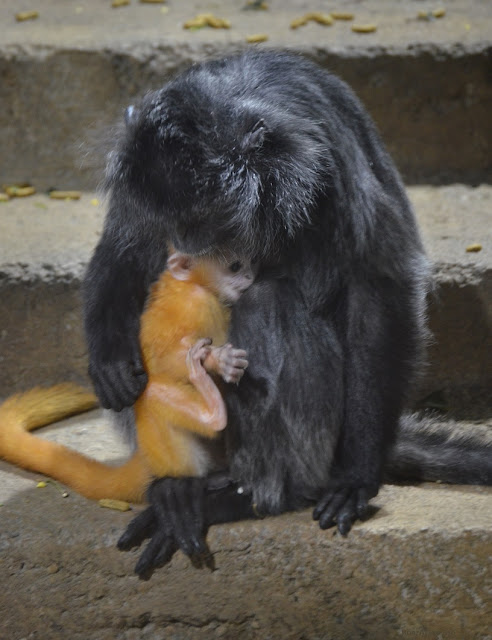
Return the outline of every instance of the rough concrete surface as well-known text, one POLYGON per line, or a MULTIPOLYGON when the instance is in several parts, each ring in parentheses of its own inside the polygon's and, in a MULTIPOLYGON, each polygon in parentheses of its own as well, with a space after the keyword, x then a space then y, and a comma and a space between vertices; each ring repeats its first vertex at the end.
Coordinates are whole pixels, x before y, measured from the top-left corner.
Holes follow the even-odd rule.
POLYGON ((293 31, 289 26, 292 19, 312 10, 332 11, 338 4, 321 0, 315 3, 300 0, 270 1, 270 11, 242 11, 245 1, 169 1, 165 7, 136 3, 112 10, 109 1, 90 0, 68 3, 63 0, 44 0, 38 3, 39 19, 20 23, 13 19, 20 6, 17 0, 3 0, 0 9, 0 129, 2 136, 0 175, 7 182, 29 180, 41 188, 95 188, 97 157, 92 148, 98 147, 109 123, 121 117, 123 108, 149 89, 160 87, 170 76, 192 62, 254 46, 287 47, 311 57, 346 80, 361 97, 380 128, 383 137, 408 182, 490 181, 492 177, 492 128, 489 116, 492 110, 492 86, 490 82, 492 14, 488 3, 481 0, 447 0, 445 17, 429 21, 417 20, 418 11, 435 9, 437 4, 430 0, 342 2, 338 7, 355 13, 355 23, 376 22, 378 29, 374 34, 353 34, 350 22, 337 21, 331 28, 312 23, 293 31), (183 30, 183 22, 201 12, 212 12, 231 21, 231 30, 183 30), (268 42, 258 45, 246 45, 245 36, 261 32, 270 36, 268 42))
MULTIPOLYGON (((416 487, 385 486, 374 502, 374 513, 368 521, 356 525, 347 539, 319 529, 308 511, 260 521, 214 527, 207 536, 217 570, 197 570, 179 553, 169 566, 156 572, 149 582, 141 582, 132 574, 137 552, 123 554, 114 549, 117 538, 134 513, 112 512, 73 494, 63 499, 60 487, 50 484, 44 489, 36 489, 37 476, 0 463, 0 579, 5 588, 0 591, 0 639, 63 640, 205 639, 209 638, 286 639, 317 638, 339 640, 359 638, 467 640, 490 639, 492 590, 490 563, 492 552, 492 489, 427 485, 416 487)), ((120 460, 125 451, 111 435, 105 416, 99 410, 42 431, 43 435, 74 446, 102 460, 120 460)))
MULTIPOLYGON (((80 285, 85 266, 96 243, 102 226, 104 206, 92 204, 95 194, 84 194, 80 201, 62 202, 49 200, 44 194, 0 204, 0 292, 2 299, 0 310, 0 387, 3 395, 41 383, 52 383, 68 379, 81 381, 86 379, 87 364, 80 308, 80 285)), ((460 184, 443 187, 409 187, 409 194, 415 206, 430 259, 435 265, 437 289, 431 297, 430 322, 434 337, 429 352, 430 367, 421 383, 421 394, 464 386, 487 388, 492 386, 492 197, 492 187, 484 185, 475 189, 460 184), (466 253, 466 246, 481 242, 482 250, 477 253, 466 253)))

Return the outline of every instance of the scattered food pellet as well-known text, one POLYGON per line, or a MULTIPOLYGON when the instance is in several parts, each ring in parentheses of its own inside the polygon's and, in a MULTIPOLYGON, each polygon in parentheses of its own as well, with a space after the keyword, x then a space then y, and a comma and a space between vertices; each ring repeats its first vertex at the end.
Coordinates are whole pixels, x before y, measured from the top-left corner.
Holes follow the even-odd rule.
POLYGON ((44 481, 39 481, 36 486, 38 488, 45 488, 47 485, 48 484, 44 481))
POLYGON ((53 190, 49 192, 50 199, 67 200, 76 200, 80 199, 82 195, 80 191, 70 191, 53 190))
POLYGON ((94 206, 98 206, 99 204, 99 200, 96 198, 90 200, 90 204, 94 206))
POLYGON ((375 24, 369 23, 371 24, 358 24, 360 25, 355 24, 351 26, 351 30, 356 33, 372 33, 376 31, 377 29, 377 25, 375 24))
POLYGON ((58 572, 60 569, 59 565, 55 564, 51 564, 47 569, 48 574, 52 575, 58 572))
POLYGON ((318 12, 310 12, 292 21, 290 25, 291 29, 297 29, 298 27, 306 25, 308 22, 313 21, 319 24, 326 26, 332 25, 334 21, 333 17, 329 14, 318 12))
POLYGON ((349 21, 354 19, 354 15, 353 13, 345 12, 333 11, 329 13, 334 20, 342 20, 349 21))
POLYGON ((8 194, 6 193, 1 193, 0 191, 0 202, 6 202, 10 199, 8 194))
POLYGON ((257 43, 264 42, 268 40, 268 35, 266 34, 254 34, 246 37, 246 41, 249 43, 257 43))
POLYGON ((417 14, 417 18, 421 20, 431 21, 435 19, 435 18, 439 18, 444 17, 446 12, 444 8, 441 8, 430 11, 419 11, 417 14))
POLYGON ((292 29, 296 29, 301 26, 303 26, 308 23, 307 19, 304 18, 306 17, 302 17, 295 19, 291 22, 290 27, 292 29))
POLYGON ((36 193, 35 187, 29 186, 12 185, 5 188, 6 193, 11 197, 25 197, 33 195, 36 193))
POLYGON ((216 29, 221 28, 229 29, 231 25, 229 20, 224 19, 216 17, 212 14, 199 14, 192 19, 184 23, 183 28, 188 29, 199 29, 208 26, 216 29))
POLYGON ((474 243, 466 247, 466 252, 478 252, 482 250, 482 245, 478 243, 474 243))
POLYGON ((39 15, 38 11, 27 11, 23 12, 20 12, 16 14, 16 20, 20 22, 29 20, 36 19, 40 16, 39 15))
POLYGON ((112 0, 111 6, 114 8, 116 8, 129 5, 130 4, 130 0, 112 0))
POLYGON ((109 499, 100 499, 98 502, 100 507, 116 510, 123 511, 127 511, 131 509, 131 508, 128 502, 119 500, 109 499))
POLYGON ((157 4, 162 4, 166 1, 164 0, 140 0, 140 3, 157 4))

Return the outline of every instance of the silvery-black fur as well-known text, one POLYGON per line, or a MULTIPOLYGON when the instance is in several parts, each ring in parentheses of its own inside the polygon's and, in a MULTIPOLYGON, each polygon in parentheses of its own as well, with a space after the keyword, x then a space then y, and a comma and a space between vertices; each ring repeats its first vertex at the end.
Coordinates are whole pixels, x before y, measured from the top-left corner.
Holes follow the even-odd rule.
POLYGON ((145 383, 138 348, 138 320, 149 285, 165 267, 167 240, 186 252, 201 253, 229 245, 260 259, 260 276, 233 310, 230 341, 248 351, 250 364, 239 386, 228 390, 228 454, 232 476, 248 490, 261 511, 272 513, 317 500, 331 487, 377 493, 388 448, 392 446, 408 389, 421 361, 426 333, 425 302, 430 276, 415 219, 398 174, 369 116, 346 84, 309 61, 286 53, 259 50, 193 66, 127 112, 126 122, 109 158, 106 184, 111 196, 104 232, 90 264, 85 286, 87 333, 94 384, 103 404, 118 409, 132 403, 145 383))

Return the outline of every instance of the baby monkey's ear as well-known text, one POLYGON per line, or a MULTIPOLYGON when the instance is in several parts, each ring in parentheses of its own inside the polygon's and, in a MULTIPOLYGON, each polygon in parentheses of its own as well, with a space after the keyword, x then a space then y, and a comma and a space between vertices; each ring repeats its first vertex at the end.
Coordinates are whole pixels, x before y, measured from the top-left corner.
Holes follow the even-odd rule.
POLYGON ((244 152, 251 151, 260 148, 263 144, 267 132, 267 128, 263 119, 259 119, 248 132, 244 135, 241 147, 244 152))
POLYGON ((180 280, 188 280, 193 263, 193 257, 188 255, 177 252, 174 252, 169 255, 167 263, 167 268, 174 278, 180 280))

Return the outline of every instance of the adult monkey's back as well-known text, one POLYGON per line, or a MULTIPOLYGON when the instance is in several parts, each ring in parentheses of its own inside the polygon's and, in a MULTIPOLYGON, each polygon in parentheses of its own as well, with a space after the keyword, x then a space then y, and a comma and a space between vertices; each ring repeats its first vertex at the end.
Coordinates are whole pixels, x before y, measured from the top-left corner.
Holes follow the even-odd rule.
MULTIPOLYGON (((91 362, 90 371, 103 405, 119 409, 132 403, 144 385, 137 340, 138 321, 148 286, 164 267, 166 241, 190 254, 227 246, 260 259, 260 277, 234 309, 231 340, 248 349, 250 365, 238 388, 229 393, 228 455, 231 475, 262 513, 274 513, 316 502, 315 515, 323 529, 336 523, 342 534, 365 512, 370 498, 378 494, 386 453, 393 442, 409 385, 419 364, 425 333, 425 300, 429 277, 428 266, 412 211, 397 172, 365 110, 345 83, 306 60, 284 53, 255 51, 222 60, 196 65, 127 112, 127 123, 111 155, 106 179, 111 198, 104 232, 89 267, 86 283, 86 323, 91 362)), ((160 508, 149 507, 121 541, 125 547, 154 534, 139 570, 158 564, 177 544, 189 553, 203 548, 201 523, 240 516, 234 504, 235 487, 227 486, 208 496, 204 514, 204 482, 156 480, 148 495, 160 508)))

